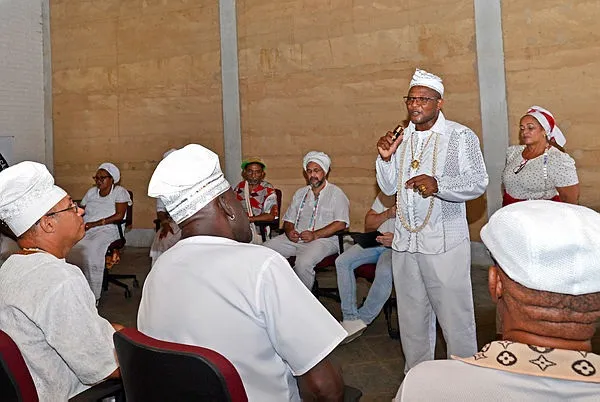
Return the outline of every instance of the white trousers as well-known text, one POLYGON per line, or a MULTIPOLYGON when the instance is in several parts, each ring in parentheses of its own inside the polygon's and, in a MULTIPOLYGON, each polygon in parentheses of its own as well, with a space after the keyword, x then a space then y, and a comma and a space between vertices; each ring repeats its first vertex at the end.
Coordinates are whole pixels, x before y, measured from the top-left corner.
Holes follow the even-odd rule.
POLYGON ((324 258, 328 256, 339 252, 339 247, 337 237, 333 237, 322 239, 318 239, 308 243, 299 242, 295 243, 289 240, 285 233, 267 241, 264 246, 272 249, 276 251, 286 258, 296 256, 295 264, 293 268, 299 278, 310 291, 314 283, 315 276, 314 267, 324 258))
POLYGON ((470 271, 471 270, 470 243, 466 238, 461 244, 442 254, 434 255, 393 251, 392 259, 393 273, 397 299, 399 327, 403 351, 405 356, 405 373, 421 362, 434 359, 436 332, 432 324, 437 316, 447 344, 447 356, 454 355, 467 358, 477 352, 476 332, 470 271))
POLYGON ((81 268, 95 296, 96 300, 100 299, 104 274, 105 260, 105 255, 110 244, 119 238, 118 231, 115 236, 116 225, 104 225, 87 230, 85 235, 71 250, 66 258, 67 262, 75 265, 81 268))

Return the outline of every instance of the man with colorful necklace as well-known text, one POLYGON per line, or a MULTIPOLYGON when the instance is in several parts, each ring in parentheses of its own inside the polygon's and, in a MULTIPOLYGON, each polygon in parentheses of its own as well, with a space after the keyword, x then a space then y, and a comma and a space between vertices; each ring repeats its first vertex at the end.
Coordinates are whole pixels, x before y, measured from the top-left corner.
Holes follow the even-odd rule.
POLYGON ((600 215, 593 210, 580 206, 553 202, 548 200, 523 201, 504 207, 495 213, 481 231, 481 237, 496 264, 489 268, 488 287, 492 301, 496 303, 504 324, 503 339, 486 345, 472 357, 424 362, 407 373, 395 401, 530 401, 535 402, 598 401, 600 394, 600 355, 592 353, 592 340, 600 314, 600 215))
POLYGON ((15 235, 22 250, 10 256, 0 268, 0 329, 7 333, 19 347, 33 379, 40 401, 64 401, 83 391, 90 386, 108 377, 119 377, 119 372, 112 339, 114 331, 123 327, 117 324, 113 325, 98 315, 94 296, 83 273, 78 267, 64 261, 69 250, 85 235, 83 212, 65 191, 54 184, 54 180, 44 165, 34 162, 25 161, 0 172, 0 217, 15 235))
POLYGON ((326 177, 329 171, 331 161, 328 155, 322 152, 311 151, 303 158, 303 166, 310 184, 297 190, 283 218, 285 234, 276 237, 268 241, 263 245, 278 252, 286 258, 296 256, 294 270, 308 289, 312 289, 315 275, 314 268, 316 264, 329 255, 339 253, 339 243, 334 234, 338 231, 346 229, 349 225, 349 201, 343 191, 335 185, 327 181, 326 177))
POLYGON ((465 202, 481 196, 487 187, 488 177, 477 137, 468 127, 446 119, 442 112, 444 88, 441 78, 417 68, 411 81, 408 96, 404 97, 410 122, 397 138, 390 131, 377 142, 379 154, 376 163, 377 178, 380 189, 387 195, 397 194, 396 218, 392 260, 398 307, 398 316, 402 345, 406 361, 405 372, 422 361, 433 360, 436 336, 434 323, 437 316, 447 344, 448 355, 469 356, 476 352, 476 335, 470 274, 470 244, 465 202))

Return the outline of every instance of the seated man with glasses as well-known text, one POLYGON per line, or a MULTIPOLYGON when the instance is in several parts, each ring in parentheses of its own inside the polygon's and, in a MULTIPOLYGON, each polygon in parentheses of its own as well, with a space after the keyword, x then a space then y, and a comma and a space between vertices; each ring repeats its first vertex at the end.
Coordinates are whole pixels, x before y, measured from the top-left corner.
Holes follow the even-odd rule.
POLYGON ((125 217, 127 206, 132 204, 131 197, 125 188, 115 184, 120 181, 120 171, 113 163, 104 163, 99 166, 94 178, 96 186, 89 189, 81 201, 80 206, 85 209, 84 219, 85 223, 85 237, 74 246, 67 257, 67 261, 81 268, 88 281, 97 301, 100 299, 105 263, 105 255, 109 245, 120 237, 118 229, 114 223, 121 222, 125 217))
POLYGON ((123 326, 110 323, 99 316, 95 304, 95 299, 80 268, 65 262, 65 257, 69 251, 85 234, 82 212, 64 190, 54 185, 54 180, 44 165, 34 162, 22 162, 0 172, 0 218, 17 238, 19 251, 9 257, 0 269, 0 329, 8 334, 19 348, 31 375, 40 401, 65 401, 106 378, 120 376, 112 339, 113 332, 123 326))

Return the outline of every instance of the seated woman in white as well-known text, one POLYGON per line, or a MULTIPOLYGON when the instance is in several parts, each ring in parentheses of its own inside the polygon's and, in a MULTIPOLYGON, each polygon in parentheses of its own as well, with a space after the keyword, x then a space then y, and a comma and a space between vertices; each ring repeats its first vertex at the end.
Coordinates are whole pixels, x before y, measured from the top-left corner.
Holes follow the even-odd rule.
POLYGON ((97 185, 87 191, 80 203, 85 212, 84 218, 86 234, 71 250, 67 257, 67 261, 81 268, 98 302, 100 298, 105 262, 105 255, 109 245, 120 237, 116 223, 122 221, 125 217, 128 205, 132 205, 131 197, 126 189, 116 184, 120 179, 120 171, 113 163, 102 163, 93 178, 97 185))

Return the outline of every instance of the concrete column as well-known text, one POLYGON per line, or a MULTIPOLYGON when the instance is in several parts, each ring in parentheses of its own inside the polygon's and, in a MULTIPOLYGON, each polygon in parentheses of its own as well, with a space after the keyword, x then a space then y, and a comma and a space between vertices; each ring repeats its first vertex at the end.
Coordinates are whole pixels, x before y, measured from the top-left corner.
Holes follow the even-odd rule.
POLYGON ((505 161, 505 152, 509 142, 508 119, 502 25, 501 0, 474 0, 478 75, 479 81, 480 103, 483 133, 483 152, 488 174, 490 179, 487 191, 487 207, 488 217, 501 207, 501 176, 505 161))
POLYGON ((241 124, 238 67, 237 29, 236 6, 236 0, 219 0, 220 27, 221 61, 223 118, 224 148, 225 159, 224 164, 225 176, 232 185, 239 181, 239 176, 241 160, 241 124))
POLYGON ((54 171, 53 144, 53 136, 52 81, 51 47, 50 24, 50 9, 49 0, 42 0, 42 50, 43 56, 42 60, 43 70, 43 112, 45 147, 45 164, 52 174, 54 171))

